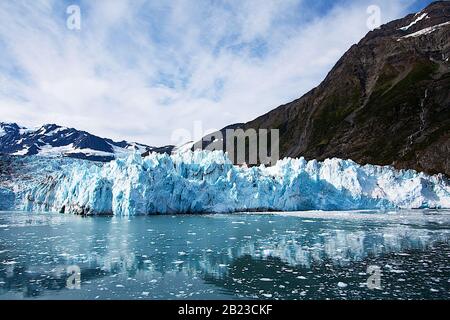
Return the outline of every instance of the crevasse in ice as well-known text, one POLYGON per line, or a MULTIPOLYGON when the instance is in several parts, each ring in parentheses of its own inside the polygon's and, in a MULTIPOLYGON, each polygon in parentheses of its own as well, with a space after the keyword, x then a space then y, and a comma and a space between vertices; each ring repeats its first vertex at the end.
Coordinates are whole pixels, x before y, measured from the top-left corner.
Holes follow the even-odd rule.
POLYGON ((31 186, 16 199, 16 208, 32 211, 51 211, 92 215, 110 214, 121 215, 199 213, 225 213, 247 211, 345 210, 410 208, 450 208, 450 189, 447 179, 443 175, 430 176, 410 170, 398 171, 392 168, 368 165, 361 166, 350 160, 331 159, 323 162, 307 161, 303 158, 280 160, 274 167, 235 167, 222 152, 195 151, 172 155, 152 154, 144 159, 137 154, 102 165, 84 161, 75 161, 31 186))

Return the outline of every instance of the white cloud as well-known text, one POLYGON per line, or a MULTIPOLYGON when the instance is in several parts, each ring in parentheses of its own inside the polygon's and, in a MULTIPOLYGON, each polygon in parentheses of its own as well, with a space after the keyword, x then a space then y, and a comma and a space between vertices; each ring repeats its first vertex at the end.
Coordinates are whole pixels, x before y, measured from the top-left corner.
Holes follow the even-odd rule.
POLYGON ((65 8, 60 1, 0 1, 0 121, 16 121, 28 127, 50 122, 86 130, 98 135, 118 139, 127 139, 155 145, 169 144, 172 131, 182 128, 192 129, 196 120, 203 121, 205 129, 222 127, 231 123, 247 121, 303 94, 319 83, 343 53, 366 33, 367 6, 375 2, 381 6, 383 22, 404 15, 406 8, 414 1, 355 1, 344 6, 336 6, 325 14, 305 14, 309 2, 299 0, 271 1, 207 1, 181 0, 177 1, 109 0, 81 2, 82 30, 78 32, 65 29, 65 8))

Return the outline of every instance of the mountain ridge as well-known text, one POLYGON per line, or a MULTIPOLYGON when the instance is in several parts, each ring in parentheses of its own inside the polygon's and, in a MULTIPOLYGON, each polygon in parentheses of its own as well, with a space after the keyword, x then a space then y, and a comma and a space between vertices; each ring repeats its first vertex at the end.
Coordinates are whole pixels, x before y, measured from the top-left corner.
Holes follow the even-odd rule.
MULTIPOLYGON (((288 157, 323 160, 329 158, 351 159, 361 164, 391 165, 399 169, 414 169, 432 174, 439 173, 450 175, 450 87, 450 41, 450 1, 438 1, 431 4, 422 11, 388 23, 370 32, 347 51, 326 76, 322 83, 291 103, 285 104, 245 124, 236 126, 243 129, 280 129, 280 158, 288 157)), ((203 147, 208 146, 215 133, 203 138, 203 147)), ((226 129, 221 129, 223 136, 226 129)))
POLYGON ((23 156, 39 155, 52 157, 59 156, 88 160, 106 162, 133 152, 145 152, 170 153, 173 147, 169 146, 158 148, 139 143, 123 141, 117 142, 107 138, 102 138, 84 131, 52 124, 48 124, 32 129, 25 128, 15 123, 0 122, 0 154, 23 156))

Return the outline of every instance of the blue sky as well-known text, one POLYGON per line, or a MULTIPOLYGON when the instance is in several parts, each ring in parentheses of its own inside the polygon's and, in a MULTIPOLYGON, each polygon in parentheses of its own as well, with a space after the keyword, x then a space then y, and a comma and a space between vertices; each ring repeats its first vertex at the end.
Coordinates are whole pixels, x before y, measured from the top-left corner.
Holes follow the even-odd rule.
POLYGON ((321 82, 331 68, 349 47, 360 40, 369 30, 367 26, 367 7, 374 4, 379 6, 383 23, 421 9, 432 1, 396 0, 318 0, 175 0, 171 1, 121 0, 72 1, 68 0, 2 0, 0 4, 0 121, 13 122, 32 127, 47 123, 54 123, 86 130, 98 135, 112 138, 133 140, 153 145, 174 144, 198 138, 205 133, 232 123, 248 121, 280 105, 299 97, 321 82), (66 27, 67 7, 75 4, 81 8, 81 30, 70 30, 66 27))

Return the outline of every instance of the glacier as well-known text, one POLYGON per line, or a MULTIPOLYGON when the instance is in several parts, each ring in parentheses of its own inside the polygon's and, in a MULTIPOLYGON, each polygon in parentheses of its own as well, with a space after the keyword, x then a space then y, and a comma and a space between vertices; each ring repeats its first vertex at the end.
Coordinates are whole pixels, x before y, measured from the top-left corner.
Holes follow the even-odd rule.
POLYGON ((257 167, 235 166, 222 151, 190 151, 171 155, 153 153, 144 158, 138 153, 107 163, 101 163, 72 159, 45 159, 37 157, 27 157, 9 161, 14 178, 2 178, 0 182, 0 207, 17 210, 70 213, 84 215, 115 215, 126 216, 150 214, 230 213, 237 212, 270 211, 343 210, 450 208, 450 185, 447 177, 443 175, 431 176, 411 170, 397 170, 393 168, 370 165, 361 166, 351 160, 331 159, 321 162, 286 158, 271 167, 262 166, 257 167))

